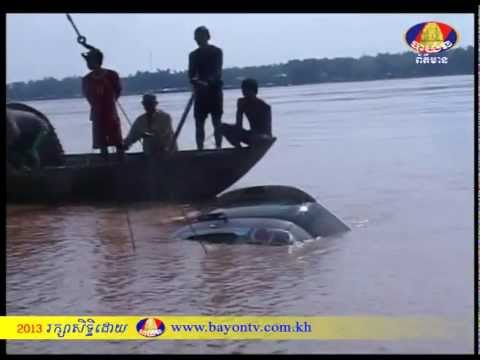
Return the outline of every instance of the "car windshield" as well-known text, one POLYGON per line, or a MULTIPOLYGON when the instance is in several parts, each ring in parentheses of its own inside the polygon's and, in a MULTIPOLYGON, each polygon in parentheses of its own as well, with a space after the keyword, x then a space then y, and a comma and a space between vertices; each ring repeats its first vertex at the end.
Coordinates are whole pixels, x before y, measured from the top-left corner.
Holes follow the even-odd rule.
POLYGON ((207 241, 212 242, 229 242, 237 240, 239 237, 237 234, 224 232, 225 233, 220 233, 200 234, 202 235, 197 234, 189 236, 188 239, 189 240, 207 241))

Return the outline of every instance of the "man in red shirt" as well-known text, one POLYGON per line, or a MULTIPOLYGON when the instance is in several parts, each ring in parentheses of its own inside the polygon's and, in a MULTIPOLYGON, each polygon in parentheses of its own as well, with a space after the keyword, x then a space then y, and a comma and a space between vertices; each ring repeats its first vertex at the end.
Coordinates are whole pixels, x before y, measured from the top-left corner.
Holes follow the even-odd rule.
POLYGON ((118 73, 112 70, 102 68, 103 59, 103 55, 101 51, 97 49, 92 49, 86 54, 82 54, 91 72, 82 78, 82 85, 83 93, 91 106, 90 119, 92 122, 93 144, 93 149, 101 149, 102 156, 108 156, 108 146, 115 146, 119 155, 123 155, 122 138, 120 120, 116 108, 116 102, 121 93, 121 85, 118 73))

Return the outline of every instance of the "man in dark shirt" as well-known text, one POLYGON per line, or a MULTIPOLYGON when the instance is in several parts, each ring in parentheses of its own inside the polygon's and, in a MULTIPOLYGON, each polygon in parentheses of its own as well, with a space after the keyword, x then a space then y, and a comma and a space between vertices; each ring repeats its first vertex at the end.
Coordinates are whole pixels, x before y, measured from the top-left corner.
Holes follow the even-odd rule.
POLYGON ((221 124, 221 132, 232 145, 236 147, 241 147, 241 142, 251 146, 259 144, 267 140, 272 138, 271 119, 271 107, 261 99, 257 97, 258 89, 257 81, 253 79, 244 79, 241 86, 244 97, 238 99, 237 106, 236 125, 226 124, 221 124), (242 126, 244 113, 250 123, 250 130, 245 130, 242 126))
POLYGON ((189 77, 195 91, 194 114, 196 125, 196 140, 198 149, 202 151, 205 138, 205 121, 209 114, 211 115, 216 145, 216 148, 221 148, 222 137, 220 132, 221 118, 223 114, 222 68, 223 58, 222 50, 215 46, 208 44, 210 37, 209 31, 206 27, 202 26, 195 30, 194 34, 195 40, 199 47, 190 53, 189 60, 189 77))

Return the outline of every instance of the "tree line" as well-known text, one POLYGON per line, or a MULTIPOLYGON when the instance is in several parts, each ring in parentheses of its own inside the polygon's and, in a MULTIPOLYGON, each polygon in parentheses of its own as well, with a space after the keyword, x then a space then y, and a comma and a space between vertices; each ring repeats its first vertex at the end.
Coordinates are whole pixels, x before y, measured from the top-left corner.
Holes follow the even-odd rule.
MULTIPOLYGON (((380 53, 375 56, 363 56, 359 58, 345 57, 329 59, 325 58, 317 59, 292 60, 285 63, 259 66, 239 67, 228 68, 223 70, 224 88, 238 88, 242 80, 247 77, 255 78, 261 86, 278 86, 312 84, 329 82, 358 81, 433 76, 473 74, 474 68, 474 48, 470 46, 466 48, 457 48, 440 55, 448 57, 448 63, 420 64, 416 62, 416 54, 412 52, 406 52, 398 54, 380 53)), ((8 101, 24 101, 44 99, 73 98, 82 96, 81 91, 81 77, 68 77, 60 80, 50 77, 40 80, 8 83, 6 87, 6 93, 8 101)), ((185 91, 190 88, 186 71, 157 70, 153 72, 145 71, 138 71, 134 74, 122 78, 123 95, 141 94, 147 91, 164 92, 185 91)))

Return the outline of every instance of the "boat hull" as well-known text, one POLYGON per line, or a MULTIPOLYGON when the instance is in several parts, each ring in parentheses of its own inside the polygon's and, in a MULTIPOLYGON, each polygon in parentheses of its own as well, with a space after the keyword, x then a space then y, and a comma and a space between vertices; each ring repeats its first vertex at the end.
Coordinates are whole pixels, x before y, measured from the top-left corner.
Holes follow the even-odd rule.
POLYGON ((124 161, 120 162, 115 159, 115 154, 111 155, 108 163, 97 154, 77 154, 65 156, 66 162, 65 166, 47 167, 27 173, 7 174, 7 202, 11 203, 26 202, 30 203, 47 202, 104 202, 127 201, 187 201, 206 200, 214 197, 231 186, 249 171, 265 154, 276 140, 273 139, 260 146, 237 149, 230 148, 218 150, 186 151, 177 152, 167 159, 151 161, 141 153, 126 154, 124 161))

